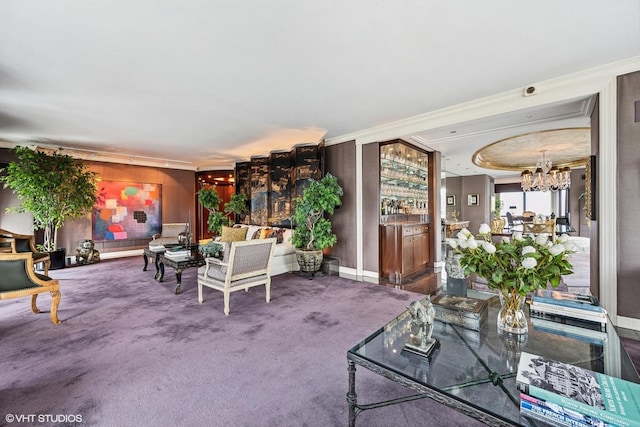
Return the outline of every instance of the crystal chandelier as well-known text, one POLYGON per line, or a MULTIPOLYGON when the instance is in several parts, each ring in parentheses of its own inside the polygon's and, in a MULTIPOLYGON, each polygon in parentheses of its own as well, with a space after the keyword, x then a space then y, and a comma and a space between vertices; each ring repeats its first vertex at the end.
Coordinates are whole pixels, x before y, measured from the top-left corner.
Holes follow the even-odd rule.
POLYGON ((534 174, 528 170, 524 170, 521 175, 521 184, 523 191, 556 191, 570 188, 570 167, 564 167, 560 169, 556 166, 552 166, 552 162, 546 158, 546 152, 542 150, 542 158, 537 162, 534 174))

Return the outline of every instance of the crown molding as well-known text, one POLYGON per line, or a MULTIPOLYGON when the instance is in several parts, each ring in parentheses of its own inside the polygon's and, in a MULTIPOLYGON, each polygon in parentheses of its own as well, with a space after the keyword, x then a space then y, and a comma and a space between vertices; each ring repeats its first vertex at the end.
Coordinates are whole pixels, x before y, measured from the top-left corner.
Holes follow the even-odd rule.
MULTIPOLYGON (((331 145, 356 140, 357 144, 363 144, 388 140, 403 137, 428 130, 492 116, 513 111, 592 95, 599 92, 611 79, 621 75, 640 70, 640 56, 635 56, 627 59, 547 80, 526 85, 525 87, 533 86, 537 89, 534 95, 524 95, 524 88, 513 89, 502 93, 454 105, 397 121, 335 137, 326 139, 327 145, 331 145)), ((584 108, 593 108, 591 103, 584 108)))

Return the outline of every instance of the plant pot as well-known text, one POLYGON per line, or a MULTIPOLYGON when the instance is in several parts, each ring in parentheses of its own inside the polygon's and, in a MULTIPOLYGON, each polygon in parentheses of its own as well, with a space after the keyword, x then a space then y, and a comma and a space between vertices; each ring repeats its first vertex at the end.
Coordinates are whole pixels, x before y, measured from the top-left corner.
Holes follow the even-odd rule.
POLYGON ((49 252, 50 258, 51 263, 49 269, 52 270, 61 269, 65 268, 66 264, 66 248, 58 248, 56 251, 49 252))
POLYGON ((323 258, 323 252, 320 250, 306 250, 296 249, 296 258, 300 268, 300 271, 309 273, 313 273, 320 270, 323 258))

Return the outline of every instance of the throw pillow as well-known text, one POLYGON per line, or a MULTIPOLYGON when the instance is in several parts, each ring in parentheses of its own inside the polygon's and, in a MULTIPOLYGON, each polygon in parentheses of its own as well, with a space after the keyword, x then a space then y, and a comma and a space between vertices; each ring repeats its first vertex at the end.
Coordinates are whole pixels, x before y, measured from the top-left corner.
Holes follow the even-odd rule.
POLYGON ((285 230, 286 229, 277 228, 279 229, 273 228, 275 229, 271 229, 269 233, 264 237, 267 238, 277 238, 276 243, 282 243, 283 241, 283 237, 285 230))
POLYGON ((253 236, 251 236, 251 240, 260 239, 264 239, 264 237, 263 237, 270 228, 266 227, 268 228, 258 228, 253 234, 253 236))
POLYGON ((271 233, 272 229, 270 228, 264 228, 260 230, 260 234, 259 239, 263 239, 267 238, 267 236, 271 233))
POLYGON ((247 228, 243 227, 244 228, 235 228, 223 226, 220 241, 222 242, 226 242, 241 241, 246 239, 247 228))

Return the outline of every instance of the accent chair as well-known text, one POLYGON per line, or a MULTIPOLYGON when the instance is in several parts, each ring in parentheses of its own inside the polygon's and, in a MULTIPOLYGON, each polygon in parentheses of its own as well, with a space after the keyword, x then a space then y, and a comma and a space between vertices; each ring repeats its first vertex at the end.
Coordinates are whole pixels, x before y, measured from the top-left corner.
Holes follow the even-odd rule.
POLYGON ((33 235, 20 234, 9 231, 8 230, 0 229, 0 252, 23 253, 31 253, 34 265, 37 265, 43 262, 44 270, 44 276, 48 275, 51 262, 49 253, 38 251, 35 244, 35 240, 33 235))
POLYGON ((51 294, 52 302, 50 314, 52 323, 57 324, 61 323, 57 316, 58 307, 61 297, 59 289, 59 281, 44 275, 36 273, 33 268, 33 255, 29 252, 24 253, 0 253, 0 300, 31 296, 31 308, 34 313, 41 313, 37 307, 36 301, 38 294, 48 292, 51 294))
POLYGON ((224 255, 222 260, 211 257, 205 259, 206 265, 198 269, 198 302, 203 304, 203 286, 223 292, 225 316, 229 314, 229 305, 230 293, 236 291, 244 289, 246 291, 252 287, 264 285, 266 290, 266 301, 270 302, 270 291, 271 277, 270 273, 274 250, 277 238, 235 241, 227 244, 224 250, 224 255))

